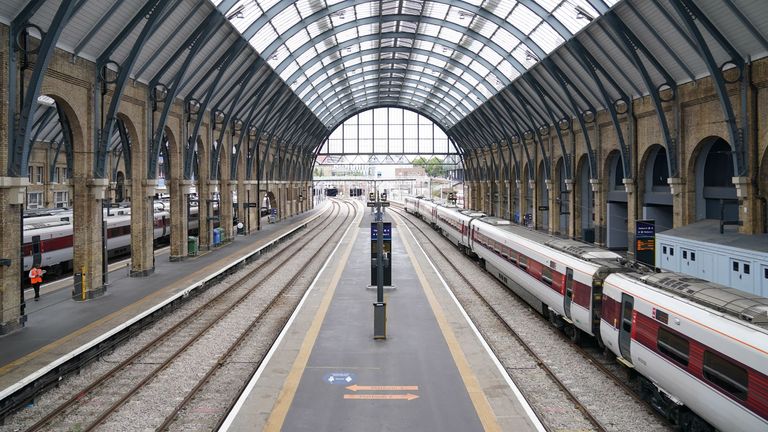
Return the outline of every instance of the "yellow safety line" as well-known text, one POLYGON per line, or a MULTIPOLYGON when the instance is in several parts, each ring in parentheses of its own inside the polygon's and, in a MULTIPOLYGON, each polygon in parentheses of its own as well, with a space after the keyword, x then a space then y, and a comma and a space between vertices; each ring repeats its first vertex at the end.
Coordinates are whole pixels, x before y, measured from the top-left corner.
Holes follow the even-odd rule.
MULTIPOLYGON (((352 238, 343 254, 337 262, 337 267, 330 282, 328 289, 323 297, 310 327, 307 332, 298 354, 286 379, 265 426, 264 431, 280 431, 282 427, 299 385, 302 376, 324 320, 344 269, 355 244, 356 239, 352 238)), ((360 217, 356 218, 355 225, 359 225, 359 221, 362 217, 362 212, 360 217)))
MULTIPOLYGON (((52 350, 58 348, 71 340, 88 332, 124 313, 130 309, 134 309, 153 299, 158 296, 167 295, 169 290, 158 290, 140 299, 133 303, 83 327, 49 344, 42 347, 37 350, 0 367, 0 376, 4 375, 19 366, 29 362, 38 356, 52 350)), ((221 262, 226 260, 227 262, 240 253, 245 249, 241 249, 230 254, 194 273, 176 282, 179 287, 188 286, 205 275, 221 268, 221 262)), ((271 233, 266 239, 256 240, 265 244, 274 239, 278 233, 271 233)), ((303 220, 287 227, 289 230, 307 220, 303 220)))
POLYGON ((427 279, 409 243, 410 239, 406 239, 403 243, 410 258, 423 290, 426 296, 464 383, 466 389, 485 431, 497 431, 501 430, 494 413, 478 380, 468 362, 459 343, 446 318, 445 314, 434 293, 431 285, 427 279))

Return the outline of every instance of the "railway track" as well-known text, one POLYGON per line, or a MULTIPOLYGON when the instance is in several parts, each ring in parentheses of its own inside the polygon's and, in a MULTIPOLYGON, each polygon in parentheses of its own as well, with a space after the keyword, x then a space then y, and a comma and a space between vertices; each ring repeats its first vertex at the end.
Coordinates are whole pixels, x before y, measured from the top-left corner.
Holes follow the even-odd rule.
MULTIPOLYGON (((142 399, 142 394, 153 392, 152 387, 168 385, 164 377, 179 372, 189 371, 195 384, 186 381, 183 397, 167 398, 163 405, 150 408, 163 412, 163 420, 158 428, 163 429, 172 424, 208 383, 215 379, 218 370, 225 368, 233 354, 274 308, 284 300, 295 284, 306 272, 312 262, 322 255, 320 251, 357 212, 357 207, 351 204, 334 202, 326 217, 278 251, 257 262, 255 268, 248 270, 223 292, 202 303, 198 308, 152 339, 135 352, 48 412, 26 430, 31 431, 55 429, 90 431, 99 428, 110 430, 119 423, 110 423, 130 402, 142 399), (287 282, 276 281, 287 264, 303 255, 308 255, 306 262, 287 282), (244 311, 249 319, 235 319, 236 314, 244 311), (343 206, 347 210, 344 219, 338 223, 343 206), (212 340, 215 350, 204 345, 212 340)), ((251 366, 254 373, 260 360, 251 366)), ((279 331, 274 333, 271 344, 279 331)))
MULTIPOLYGON (((537 366, 551 379, 574 406, 597 431, 605 431, 612 429, 601 422, 560 377, 522 336, 494 305, 482 294, 475 284, 466 277, 455 261, 450 259, 436 242, 419 226, 411 220, 412 216, 403 210, 396 208, 392 208, 402 219, 407 222, 427 239, 436 253, 453 269, 453 273, 458 276, 474 295, 506 330, 534 360, 537 366)), ((559 338, 565 342, 569 342, 574 349, 588 362, 595 367, 638 403, 647 406, 646 402, 637 394, 636 390, 626 383, 625 379, 612 369, 604 356, 597 350, 591 350, 574 343, 562 332, 556 332, 559 338)), ((669 425, 668 421, 650 407, 646 410, 665 424, 669 425)), ((484 331, 480 329, 487 341, 492 339, 484 331)), ((544 418, 541 414, 539 409, 534 407, 540 418, 544 418)), ((491 346, 497 356, 496 348, 491 346)), ((431 235, 437 231, 430 231, 431 235)), ((508 292, 505 287, 503 291, 508 292)))

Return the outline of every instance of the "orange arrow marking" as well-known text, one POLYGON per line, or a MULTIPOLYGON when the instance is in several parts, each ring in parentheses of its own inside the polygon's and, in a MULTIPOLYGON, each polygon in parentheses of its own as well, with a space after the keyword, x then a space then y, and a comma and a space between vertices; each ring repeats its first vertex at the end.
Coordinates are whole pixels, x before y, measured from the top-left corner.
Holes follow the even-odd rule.
POLYGON ((353 391, 418 391, 420 387, 416 386, 366 386, 360 385, 354 384, 356 385, 347 386, 346 389, 353 391))
POLYGON ((418 399, 420 396, 412 394, 408 394, 345 394, 344 399, 371 400, 411 400, 418 399))

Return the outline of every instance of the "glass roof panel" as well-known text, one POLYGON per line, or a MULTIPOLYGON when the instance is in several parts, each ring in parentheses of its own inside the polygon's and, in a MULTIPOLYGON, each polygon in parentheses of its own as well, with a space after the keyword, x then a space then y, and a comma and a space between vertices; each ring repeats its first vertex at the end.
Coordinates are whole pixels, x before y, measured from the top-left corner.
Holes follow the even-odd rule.
MULTIPOLYGON (((211 0, 239 31, 247 36, 251 44, 277 72, 304 100, 313 101, 318 110, 325 109, 316 96, 329 88, 335 88, 324 97, 333 105, 343 98, 353 104, 363 96, 351 96, 349 89, 352 79, 358 83, 354 88, 373 92, 392 77, 408 76, 414 83, 405 88, 418 88, 428 93, 440 88, 447 89, 451 97, 440 91, 424 96, 450 111, 449 124, 464 115, 508 84, 600 15, 592 5, 593 0, 465 0, 455 3, 449 0, 357 0, 329 14, 326 8, 339 4, 342 0, 236 0, 224 11, 222 0, 211 0), (388 21, 355 25, 360 20, 375 20, 380 16, 388 21), (404 19, 393 21, 389 15, 405 15, 404 19), (314 77, 310 78, 324 67, 331 69, 314 77), (403 37, 379 36, 399 32, 403 37), (333 87, 328 76, 336 73, 333 87), (486 47, 486 38, 496 45, 486 47), (420 15, 431 18, 430 22, 424 22, 420 15), (553 20, 560 22, 562 26, 552 25, 553 20), (363 68, 362 63, 374 63, 363 68)), ((613 6, 619 0, 601 0, 606 5, 613 6)), ((392 85, 400 85, 397 77, 392 85)))
POLYGON ((286 32, 291 27, 299 22, 301 18, 295 6, 292 5, 286 8, 271 20, 271 22, 274 26, 278 34, 282 34, 286 32))
POLYGON ((541 22, 541 17, 523 5, 522 4, 518 4, 506 19, 509 23, 521 30, 523 33, 528 34, 541 22))

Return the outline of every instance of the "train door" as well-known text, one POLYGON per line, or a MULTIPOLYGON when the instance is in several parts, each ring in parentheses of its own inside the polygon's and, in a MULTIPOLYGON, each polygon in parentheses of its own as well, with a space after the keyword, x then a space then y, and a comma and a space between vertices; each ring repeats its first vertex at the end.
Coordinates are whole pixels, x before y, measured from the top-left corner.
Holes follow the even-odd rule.
POLYGON ((761 292, 759 295, 763 297, 768 297, 768 265, 762 265, 760 276, 761 278, 761 292))
POLYGON ((32 265, 35 267, 40 267, 42 263, 42 259, 41 240, 39 235, 32 236, 32 265))
POLYGON ((565 281, 564 309, 565 314, 567 318, 571 319, 571 306, 573 294, 573 270, 570 268, 566 268, 565 281))
POLYGON ((621 326, 619 336, 619 347, 621 355, 624 359, 631 361, 630 352, 631 338, 633 323, 634 298, 626 294, 622 294, 621 326))
POLYGON ((680 272, 688 274, 694 276, 699 276, 698 268, 696 260, 697 256, 696 251, 689 249, 681 248, 681 265, 680 272))
POLYGON ((752 272, 751 263, 746 261, 735 259, 731 259, 730 286, 733 288, 741 290, 746 292, 753 293, 754 287, 752 272))

